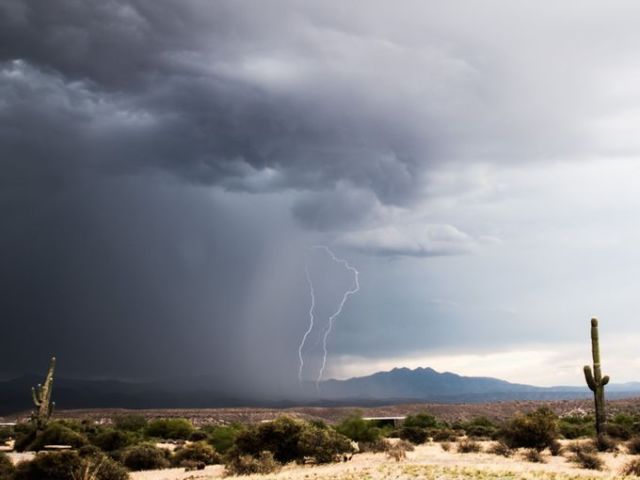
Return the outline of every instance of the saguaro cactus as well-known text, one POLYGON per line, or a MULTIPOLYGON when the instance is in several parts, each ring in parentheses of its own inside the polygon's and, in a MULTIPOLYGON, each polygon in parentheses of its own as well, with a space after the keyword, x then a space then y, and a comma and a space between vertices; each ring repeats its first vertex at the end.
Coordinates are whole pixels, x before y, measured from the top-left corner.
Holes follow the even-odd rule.
POLYGON ((55 357, 51 357, 50 363, 47 375, 43 384, 39 384, 35 387, 32 387, 32 395, 34 404, 37 409, 33 412, 32 417, 38 429, 43 428, 52 414, 55 403, 51 401, 51 398, 56 361, 55 357))
POLYGON ((590 366, 584 366, 584 372, 587 385, 594 392, 595 410, 595 422, 597 435, 600 436, 605 433, 605 426, 606 420, 604 398, 604 387, 609 381, 609 376, 602 377, 600 361, 598 325, 598 320, 594 318, 591 321, 591 335, 593 366, 593 373, 590 366))

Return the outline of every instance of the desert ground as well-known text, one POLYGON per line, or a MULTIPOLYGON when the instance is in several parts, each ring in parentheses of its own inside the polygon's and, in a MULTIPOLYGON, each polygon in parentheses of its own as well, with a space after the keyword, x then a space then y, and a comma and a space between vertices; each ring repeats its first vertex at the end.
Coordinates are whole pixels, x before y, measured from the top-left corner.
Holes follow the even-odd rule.
MULTIPOLYGON (((466 479, 491 480, 529 479, 534 480, 577 480, 585 478, 621 478, 619 472, 623 465, 633 457, 629 455, 608 453, 600 454, 607 466, 601 471, 580 469, 564 456, 553 457, 546 453, 544 464, 532 463, 523 460, 519 453, 510 458, 484 453, 474 453, 462 454, 454 451, 446 452, 436 442, 416 447, 415 451, 407 453, 407 460, 398 463, 381 453, 368 453, 355 455, 350 462, 318 466, 305 466, 289 465, 276 474, 235 477, 224 477, 223 466, 211 466, 201 472, 186 472, 182 469, 174 469, 133 473, 132 480, 188 480, 225 478, 275 480, 354 480, 358 479, 379 480, 385 479, 404 480, 462 480, 466 479)), ((492 442, 482 442, 485 449, 492 442)))
MULTIPOLYGON (((517 414, 531 411, 541 406, 547 406, 560 416, 576 412, 593 412, 593 399, 577 399, 575 400, 539 401, 516 401, 485 403, 457 404, 421 403, 407 404, 396 404, 374 407, 347 406, 341 407, 242 408, 178 409, 151 409, 139 410, 117 409, 72 409, 55 411, 54 417, 58 419, 90 419, 96 421, 107 421, 115 416, 132 413, 141 414, 149 419, 177 417, 189 419, 195 426, 212 424, 245 423, 255 423, 272 420, 282 415, 308 420, 322 420, 330 424, 336 423, 357 411, 367 417, 405 416, 423 412, 427 412, 444 421, 468 420, 482 416, 498 421, 507 419, 517 414)), ((607 400, 607 412, 611 415, 622 412, 631 414, 640 413, 640 398, 607 400)), ((0 422, 28 419, 30 412, 26 411, 22 413, 0 417, 0 422)))

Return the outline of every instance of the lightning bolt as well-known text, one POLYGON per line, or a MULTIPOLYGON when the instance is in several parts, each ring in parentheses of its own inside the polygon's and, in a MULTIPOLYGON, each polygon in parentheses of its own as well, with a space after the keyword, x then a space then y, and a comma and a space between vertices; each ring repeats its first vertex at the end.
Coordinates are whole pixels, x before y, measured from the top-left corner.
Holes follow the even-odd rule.
POLYGON ((344 306, 348 298, 358 292, 360 288, 359 281, 359 273, 357 269, 352 266, 345 260, 337 257, 329 247, 322 245, 314 246, 314 248, 325 250, 332 260, 345 266, 345 268, 354 274, 354 281, 355 285, 353 289, 347 290, 343 296, 338 308, 334 314, 329 317, 328 327, 325 330, 322 343, 323 347, 323 358, 322 363, 316 382, 316 388, 319 392, 319 385, 324 373, 328 354, 327 345, 327 339, 332 330, 334 321, 341 313, 344 306))
POLYGON ((299 346, 298 352, 299 354, 299 371, 298 375, 299 383, 302 384, 302 376, 304 364, 303 355, 303 348, 306 342, 307 338, 311 332, 314 326, 314 319, 315 297, 314 287, 311 278, 308 266, 308 264, 305 264, 305 273, 310 292, 311 298, 311 305, 309 311, 309 320, 310 318, 309 326, 304 335, 299 346))

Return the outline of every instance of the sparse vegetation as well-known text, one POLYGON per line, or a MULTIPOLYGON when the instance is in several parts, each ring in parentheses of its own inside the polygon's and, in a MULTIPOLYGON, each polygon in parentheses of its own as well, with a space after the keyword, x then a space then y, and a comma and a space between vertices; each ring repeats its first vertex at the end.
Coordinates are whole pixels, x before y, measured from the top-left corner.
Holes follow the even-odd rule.
POLYGON ((479 453, 482 449, 482 445, 478 442, 474 440, 470 439, 463 439, 458 442, 457 447, 457 453, 479 453))
POLYGON ((441 442, 440 445, 441 449, 446 452, 449 452, 451 449, 451 443, 449 442, 441 442))
POLYGON ((593 470, 602 470, 604 464, 603 460, 599 457, 597 453, 593 452, 587 452, 582 450, 577 452, 572 458, 571 460, 581 467, 581 468, 593 470))
POLYGON ((499 435, 504 441, 508 445, 512 448, 533 448, 540 451, 551 446, 558 436, 557 416, 547 407, 541 407, 535 411, 524 415, 517 415, 505 424, 499 435))
POLYGON ((262 451, 257 456, 247 455, 240 455, 236 457, 230 457, 225 465, 225 473, 228 475, 240 475, 263 474, 273 473, 279 470, 282 465, 275 460, 272 453, 268 451, 262 451))
POLYGON ((625 464, 622 468, 620 474, 626 476, 640 476, 640 459, 633 459, 625 464))
POLYGON ((195 442, 181 447, 175 450, 171 460, 172 464, 176 466, 183 467, 199 462, 205 465, 210 465, 222 463, 222 458, 209 444, 202 442, 195 442))
POLYGON ((534 463, 546 463, 546 460, 540 450, 535 448, 529 448, 525 449, 522 455, 523 459, 526 461, 534 463))
POLYGON ((639 455, 640 453, 640 436, 634 436, 628 441, 626 445, 629 453, 633 455, 639 455))
POLYGON ((3 452, 0 452, 0 479, 11 479, 14 473, 15 468, 11 460, 8 455, 3 452))
POLYGON ((488 453, 505 457, 510 457, 514 454, 514 450, 507 444, 503 441, 496 441, 487 449, 487 453, 488 453))

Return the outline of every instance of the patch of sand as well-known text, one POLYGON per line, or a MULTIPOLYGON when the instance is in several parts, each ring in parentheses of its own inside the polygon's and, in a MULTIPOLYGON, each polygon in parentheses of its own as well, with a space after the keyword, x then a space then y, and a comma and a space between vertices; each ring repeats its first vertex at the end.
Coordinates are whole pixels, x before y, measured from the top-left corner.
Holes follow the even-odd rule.
MULTIPOLYGON (((430 444, 416 447, 415 452, 407 452, 407 459, 399 464, 387 458, 385 454, 374 454, 368 453, 355 455, 350 462, 318 466, 309 466, 287 465, 278 473, 267 475, 257 475, 238 477, 226 477, 227 479, 250 480, 357 480, 361 479, 374 480, 464 480, 468 479, 483 480, 584 480, 588 478, 609 479, 620 477, 619 472, 623 465, 634 457, 626 454, 600 454, 606 465, 603 471, 586 470, 579 468, 564 456, 553 457, 545 453, 546 464, 525 462, 520 453, 508 458, 485 453, 463 454, 456 453, 454 443, 450 452, 443 451, 439 444, 430 444)), ((212 466, 203 471, 187 472, 182 469, 174 469, 132 473, 131 480, 207 480, 223 478, 225 470, 220 466, 212 466)), ((492 442, 482 442, 485 449, 492 442)))

